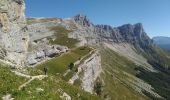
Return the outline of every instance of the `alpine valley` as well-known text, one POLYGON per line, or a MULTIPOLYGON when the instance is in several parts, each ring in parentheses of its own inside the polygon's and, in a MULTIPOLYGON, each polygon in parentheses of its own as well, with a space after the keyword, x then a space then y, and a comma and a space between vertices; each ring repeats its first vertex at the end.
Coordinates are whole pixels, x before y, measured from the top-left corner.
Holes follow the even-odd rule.
POLYGON ((146 33, 141 23, 133 24, 126 24, 118 27, 114 27, 107 25, 95 25, 89 20, 87 16, 80 14, 66 19, 56 18, 30 18, 25 17, 25 4, 24 0, 1 0, 0 3, 0 99, 5 100, 170 100, 170 53, 162 49, 153 42, 146 33), (46 75, 44 73, 44 67, 48 70, 46 75))

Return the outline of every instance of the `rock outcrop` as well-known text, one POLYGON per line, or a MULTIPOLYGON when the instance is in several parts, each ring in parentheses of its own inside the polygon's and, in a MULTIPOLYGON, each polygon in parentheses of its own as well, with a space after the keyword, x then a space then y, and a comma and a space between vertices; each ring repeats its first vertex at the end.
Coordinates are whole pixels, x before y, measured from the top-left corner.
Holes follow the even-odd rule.
POLYGON ((69 49, 67 47, 58 45, 44 45, 44 47, 40 48, 38 48, 38 49, 28 53, 26 61, 27 61, 26 64, 26 65, 30 66, 34 66, 41 63, 43 61, 51 58, 56 56, 57 55, 61 55, 59 54, 64 53, 68 51, 69 49))
POLYGON ((81 65, 81 67, 84 73, 82 80, 82 84, 81 85, 84 90, 91 93, 93 92, 93 89, 95 81, 100 74, 102 70, 101 65, 101 59, 99 53, 95 52, 97 53, 95 53, 89 58, 84 62, 85 63, 81 65))
POLYGON ((11 94, 9 94, 4 96, 3 95, 2 100, 13 100, 15 99, 11 97, 11 94))
POLYGON ((137 44, 145 42, 147 44, 151 44, 152 42, 152 40, 148 37, 143 28, 143 25, 140 23, 138 23, 133 25, 129 24, 126 24, 119 27, 116 27, 114 28, 108 25, 96 25, 95 32, 96 32, 102 36, 102 37, 107 39, 108 40, 112 41, 116 43, 121 43, 125 42, 123 43, 137 44))
POLYGON ((28 29, 28 32, 30 39, 29 43, 29 47, 26 59, 26 65, 32 67, 36 66, 36 65, 41 63, 46 60, 48 60, 59 55, 68 51, 69 50, 68 47, 55 44, 51 44, 49 38, 55 39, 54 32, 54 31, 50 29, 53 27, 55 27, 61 23, 62 22, 58 19, 51 19, 35 18, 29 18, 30 23, 27 25, 28 29))
POLYGON ((87 17, 88 16, 85 16, 81 14, 74 16, 73 19, 74 21, 84 27, 92 27, 93 25, 87 17))
POLYGON ((5 56, 2 58, 5 60, 7 60, 18 65, 24 65, 25 57, 26 57, 27 47, 29 45, 27 45, 29 38, 27 32, 26 22, 25 17, 25 7, 24 0, 1 0, 0 5, 0 47, 5 51, 5 55, 3 54, 1 55, 5 56))
POLYGON ((100 55, 98 51, 96 51, 88 58, 78 67, 78 71, 69 81, 70 84, 73 84, 75 80, 80 79, 82 81, 81 86, 84 90, 88 92, 93 93, 93 89, 95 81, 96 81, 97 77, 99 77, 100 73, 102 72, 101 63, 101 59, 100 55), (83 75, 80 74, 83 73, 83 75))

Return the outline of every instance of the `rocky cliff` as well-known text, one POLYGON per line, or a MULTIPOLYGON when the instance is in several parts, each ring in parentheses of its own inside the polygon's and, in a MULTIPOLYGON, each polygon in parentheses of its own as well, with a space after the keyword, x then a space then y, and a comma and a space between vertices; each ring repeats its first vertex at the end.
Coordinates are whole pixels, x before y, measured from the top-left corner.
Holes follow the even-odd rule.
MULTIPOLYGON (((89 21, 87 17, 82 15, 78 15, 74 17, 73 18, 73 19, 78 25, 79 26, 84 28, 84 31, 86 31, 86 40, 88 36, 95 39, 96 42, 106 42, 123 43, 129 43, 139 47, 140 46, 145 47, 147 45, 152 45, 152 40, 148 37, 143 28, 143 25, 141 23, 133 24, 135 25, 130 24, 126 24, 118 27, 114 27, 107 25, 95 25, 89 21)), ((88 39, 87 41, 89 41, 88 39)), ((81 29, 82 31, 82 28, 81 29)))
POLYGON ((0 5, 0 43, 1 51, 3 51, 1 54, 1 58, 8 61, 12 62, 18 65, 23 65, 24 63, 25 56, 27 51, 27 47, 28 39, 27 29, 25 17, 25 7, 24 0, 1 0, 0 5))
POLYGON ((81 80, 81 86, 83 89, 84 90, 88 92, 93 93, 94 89, 94 87, 93 89, 96 80, 100 75, 102 71, 101 62, 101 57, 98 51, 94 51, 96 52, 91 52, 94 54, 91 54, 89 58, 88 58, 80 65, 79 65, 77 73, 69 80, 69 83, 73 84, 73 82, 74 84, 76 80, 81 80))

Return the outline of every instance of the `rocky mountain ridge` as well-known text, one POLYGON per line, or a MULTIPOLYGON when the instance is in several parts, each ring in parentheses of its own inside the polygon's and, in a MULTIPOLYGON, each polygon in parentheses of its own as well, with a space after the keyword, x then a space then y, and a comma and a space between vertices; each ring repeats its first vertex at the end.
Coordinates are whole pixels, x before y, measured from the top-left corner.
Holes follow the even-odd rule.
MULTIPOLYGON (((80 30, 82 30, 82 26, 85 30, 83 31, 86 31, 86 35, 85 33, 83 34, 86 39, 89 37, 89 38, 94 39, 91 41, 100 42, 106 42, 123 43, 129 43, 137 47, 145 48, 145 47, 153 45, 153 42, 149 37, 144 30, 143 25, 141 23, 133 24, 135 25, 130 24, 126 24, 118 27, 113 27, 109 25, 95 25, 91 22, 90 21, 85 15, 80 14, 76 16, 75 16, 72 18, 75 22, 76 23, 81 27, 80 30)), ((71 36, 74 37, 78 35, 76 35, 75 36, 71 36)), ((74 33, 76 34, 76 32, 74 33)), ((88 39, 87 41, 89 41, 88 39)))

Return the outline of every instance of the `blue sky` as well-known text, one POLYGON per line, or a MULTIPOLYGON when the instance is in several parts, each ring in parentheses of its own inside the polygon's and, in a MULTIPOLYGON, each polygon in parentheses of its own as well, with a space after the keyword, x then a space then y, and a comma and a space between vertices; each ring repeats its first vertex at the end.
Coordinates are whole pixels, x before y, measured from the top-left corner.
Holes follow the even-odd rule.
POLYGON ((67 18, 76 15, 80 13, 87 15, 90 20, 95 24, 106 24, 114 26, 118 26, 129 23, 132 24, 140 22, 143 23, 144 28, 150 37, 157 36, 169 36, 170 38, 170 0, 26 0, 26 15, 30 17, 52 17, 67 18))

